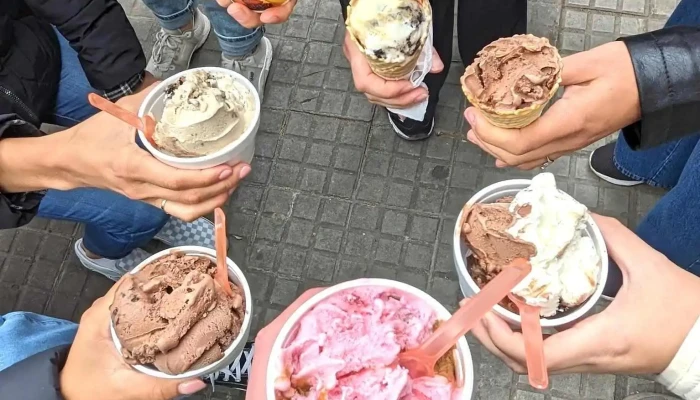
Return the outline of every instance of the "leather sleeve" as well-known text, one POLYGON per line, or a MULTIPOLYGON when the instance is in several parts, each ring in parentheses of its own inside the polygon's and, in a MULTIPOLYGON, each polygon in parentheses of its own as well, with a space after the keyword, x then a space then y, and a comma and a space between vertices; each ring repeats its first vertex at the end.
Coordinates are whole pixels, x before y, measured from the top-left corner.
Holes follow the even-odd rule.
MULTIPOLYGON (((4 193, 0 190, 0 229, 7 229, 14 228, 25 225, 31 221, 37 213, 39 208, 40 203, 45 195, 45 191, 18 193, 4 193)), ((15 114, 0 115, 0 139, 14 137, 38 137, 43 133, 31 124, 24 121, 15 114)))
POLYGON ((674 27, 639 35, 622 38, 628 49, 633 63, 640 99, 641 113, 642 117, 640 121, 623 129, 626 141, 635 149, 650 148, 700 131, 700 27, 674 27))
POLYGON ((115 0, 24 0, 36 15, 55 26, 68 41, 78 54, 82 66, 91 85, 98 90, 109 91, 119 87, 123 83, 142 73, 146 66, 146 60, 140 43, 121 5, 115 0))
POLYGON ((59 374, 64 365, 70 346, 60 346, 34 355, 0 372, 0 392, 3 399, 54 400, 64 399, 60 392, 60 383, 59 374))

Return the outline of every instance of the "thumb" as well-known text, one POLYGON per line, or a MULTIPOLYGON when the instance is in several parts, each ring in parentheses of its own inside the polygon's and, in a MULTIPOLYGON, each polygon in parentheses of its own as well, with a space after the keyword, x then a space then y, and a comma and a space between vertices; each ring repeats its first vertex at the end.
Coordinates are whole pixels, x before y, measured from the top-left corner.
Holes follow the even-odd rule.
POLYGON ((228 14, 232 17, 239 23, 243 26, 249 29, 255 28, 261 25, 260 19, 260 15, 251 10, 245 6, 237 3, 232 3, 227 9, 228 14))
POLYGON ((432 65, 431 70, 430 72, 434 74, 443 71, 444 67, 444 64, 439 55, 434 47, 433 46, 432 53, 433 51, 432 60, 432 65))
POLYGON ((547 338, 544 342, 544 350, 546 363, 549 371, 553 373, 560 372, 573 373, 592 369, 596 351, 601 351, 606 347, 600 341, 606 337, 604 325, 609 309, 602 313, 590 317, 580 322, 570 329, 557 333, 547 338))
POLYGON ((150 394, 149 396, 141 396, 136 398, 147 398, 155 400, 170 400, 182 395, 191 395, 205 388, 206 384, 201 380, 197 379, 184 381, 180 380, 174 380, 153 378, 152 380, 150 394))

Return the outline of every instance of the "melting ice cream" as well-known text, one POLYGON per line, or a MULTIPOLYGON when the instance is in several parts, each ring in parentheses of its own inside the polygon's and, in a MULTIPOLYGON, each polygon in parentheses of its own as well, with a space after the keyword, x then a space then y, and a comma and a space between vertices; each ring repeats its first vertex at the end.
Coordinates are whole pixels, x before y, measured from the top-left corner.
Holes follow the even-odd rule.
POLYGON ((160 150, 178 157, 197 157, 207 155, 222 149, 240 137, 253 121, 257 105, 254 96, 248 88, 229 74, 199 70, 195 69, 167 88, 162 116, 158 119, 154 140, 160 150))
POLYGON ((597 286, 601 264, 601 260, 592 240, 585 232, 585 220, 588 214, 586 207, 556 187, 554 176, 548 172, 535 176, 529 187, 521 191, 513 198, 507 198, 491 204, 475 204, 466 208, 462 232, 476 262, 472 274, 478 284, 485 284, 516 258, 529 259, 533 271, 512 291, 533 305, 542 307, 541 316, 554 316, 559 309, 580 305, 593 294, 597 286))

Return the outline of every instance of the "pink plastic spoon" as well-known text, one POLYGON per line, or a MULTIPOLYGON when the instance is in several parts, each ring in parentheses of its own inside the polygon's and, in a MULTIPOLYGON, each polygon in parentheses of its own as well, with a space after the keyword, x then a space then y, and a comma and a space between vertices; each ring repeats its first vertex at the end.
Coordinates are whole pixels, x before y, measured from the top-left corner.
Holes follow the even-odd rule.
POLYGON ((532 387, 538 389, 543 390, 547 388, 549 383, 548 378, 548 372, 546 366, 544 354, 544 342, 540 320, 540 308, 535 306, 529 305, 518 296, 509 293, 508 298, 518 307, 521 319, 522 332, 525 343, 525 351, 529 382, 532 387))
POLYGON ((457 310, 450 319, 441 324, 433 333, 420 347, 399 353, 398 363, 409 371, 410 377, 417 378, 423 376, 433 376, 436 363, 442 356, 456 344, 459 339, 475 326, 478 321, 497 304, 520 282, 531 272, 531 266, 525 259, 516 259, 506 267, 471 299, 457 310))

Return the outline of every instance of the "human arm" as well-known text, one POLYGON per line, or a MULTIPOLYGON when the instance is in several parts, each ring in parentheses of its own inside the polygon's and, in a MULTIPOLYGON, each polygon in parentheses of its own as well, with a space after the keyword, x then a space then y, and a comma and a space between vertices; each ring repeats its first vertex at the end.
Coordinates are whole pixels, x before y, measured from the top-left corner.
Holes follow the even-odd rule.
POLYGON ((491 126, 473 106, 464 113, 471 126, 468 139, 496 158, 498 167, 514 166, 524 169, 540 167, 548 158, 553 160, 586 146, 623 128, 626 139, 634 148, 648 148, 700 130, 700 72, 697 68, 700 62, 700 28, 677 27, 625 38, 620 41, 610 43, 565 58, 562 79, 565 90, 561 99, 555 102, 543 116, 530 125, 521 129, 503 129, 491 126))
POLYGON ((146 61, 141 45, 121 5, 115 0, 73 0, 68 2, 60 0, 24 0, 33 13, 55 26, 77 52, 83 69, 91 85, 96 89, 112 95, 107 97, 115 100, 114 93, 118 93, 122 85, 129 85, 132 92, 143 77, 146 61))
MULTIPOLYGON (((250 166, 242 163, 232 167, 224 165, 202 170, 180 170, 161 163, 135 143, 135 129, 105 113, 100 113, 86 121, 66 130, 50 135, 44 135, 31 125, 11 116, 6 117, 5 129, 0 128, 0 228, 11 228, 26 224, 36 214, 45 189, 67 190, 80 187, 92 187, 114 191, 132 199, 146 202, 159 208, 164 200, 168 200, 166 212, 186 221, 190 221, 208 213, 225 202, 240 182, 250 171, 250 166)), ((124 108, 135 111, 149 90, 145 90, 137 95, 124 98, 118 102, 124 108)))
MULTIPOLYGON (((545 358, 550 373, 608 373, 631 374, 660 374, 659 380, 676 393, 692 400, 700 399, 700 289, 700 279, 675 265, 614 219, 595 216, 596 222, 603 234, 610 255, 622 271, 624 283, 614 301, 602 312, 579 322, 571 328, 548 337, 545 341, 545 358)), ((522 334, 512 331, 508 324, 490 312, 472 332, 488 349, 518 372, 525 372, 525 354, 522 334)))

